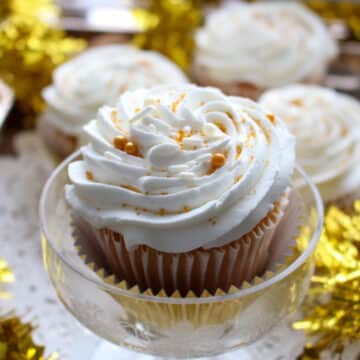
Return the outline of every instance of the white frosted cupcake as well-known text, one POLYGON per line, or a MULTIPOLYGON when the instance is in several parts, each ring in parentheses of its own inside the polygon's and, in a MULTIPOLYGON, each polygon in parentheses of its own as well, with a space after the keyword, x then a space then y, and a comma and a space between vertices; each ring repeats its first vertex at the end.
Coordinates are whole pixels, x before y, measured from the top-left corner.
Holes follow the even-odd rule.
POLYGON ((329 62, 337 56, 337 46, 320 18, 300 4, 288 1, 284 2, 273 2, 268 1, 254 4, 234 3, 226 6, 210 14, 203 29, 198 32, 196 38, 197 47, 194 62, 194 76, 197 82, 203 85, 215 86, 232 95, 239 95, 257 99, 265 89, 287 85, 296 82, 317 83, 321 82, 327 70, 329 62))
POLYGON ((264 94, 260 100, 262 105, 282 118, 296 137, 297 141, 297 160, 319 188, 325 202, 337 200, 348 194, 358 191, 360 187, 360 106, 358 101, 349 96, 338 93, 333 90, 317 86, 303 85, 294 85, 273 90, 264 94))
POLYGON ((246 99, 226 96, 217 89, 186 85, 175 87, 161 87, 124 93, 116 107, 107 106, 100 109, 98 118, 86 125, 84 129, 90 143, 82 149, 83 159, 70 164, 68 171, 71 184, 66 186, 66 198, 74 211, 75 227, 79 237, 87 237, 108 261, 108 268, 121 280, 127 280, 130 285, 138 285, 142 291, 150 287, 154 292, 165 289, 168 294, 178 290, 185 295, 190 289, 199 295, 204 289, 213 292, 219 288, 226 291, 231 285, 240 286, 242 282, 262 274, 266 267, 274 233, 288 203, 290 177, 294 169, 295 147, 294 139, 281 121, 271 114, 265 113, 259 105, 246 99))
POLYGON ((114 105, 119 96, 126 91, 141 88, 146 88, 158 85, 183 83, 187 82, 187 78, 177 66, 160 54, 152 51, 145 51, 126 45, 109 45, 92 48, 88 50, 56 69, 53 76, 53 84, 44 90, 43 96, 47 104, 47 109, 40 121, 39 127, 45 141, 57 155, 62 158, 68 155, 78 147, 82 126, 96 116, 98 108, 105 104, 114 105))

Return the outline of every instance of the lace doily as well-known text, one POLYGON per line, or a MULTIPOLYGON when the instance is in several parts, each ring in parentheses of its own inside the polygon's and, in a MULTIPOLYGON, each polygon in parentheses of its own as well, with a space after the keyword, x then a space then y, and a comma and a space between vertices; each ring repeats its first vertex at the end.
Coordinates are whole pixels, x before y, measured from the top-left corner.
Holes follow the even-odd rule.
MULTIPOLYGON (((60 353, 60 359, 76 360, 83 359, 89 359, 78 354, 81 344, 89 344, 89 335, 65 309, 58 300, 43 267, 38 216, 38 202, 42 188, 54 165, 42 143, 35 132, 24 132, 15 138, 16 157, 6 156, 0 157, 0 241, 1 253, 15 273, 16 280, 9 290, 14 294, 14 299, 1 302, 1 308, 6 310, 15 309, 18 315, 34 322, 38 327, 36 333, 36 340, 45 346, 49 353, 56 351, 60 353)), ((300 332, 294 332, 284 325, 275 330, 264 339, 243 351, 236 358, 256 360, 264 359, 273 360, 293 360, 300 353, 305 341, 304 335, 300 332)), ((347 360, 356 360, 360 353, 360 343, 347 348, 342 359, 347 360)), ((221 359, 229 359, 228 355, 224 355, 221 359)))

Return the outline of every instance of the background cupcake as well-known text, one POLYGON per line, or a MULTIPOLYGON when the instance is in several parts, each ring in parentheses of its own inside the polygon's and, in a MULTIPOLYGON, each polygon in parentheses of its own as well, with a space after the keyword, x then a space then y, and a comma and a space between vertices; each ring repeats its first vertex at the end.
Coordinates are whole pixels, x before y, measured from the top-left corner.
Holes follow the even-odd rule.
POLYGON ((61 157, 67 156, 78 147, 82 126, 91 119, 95 118, 98 108, 105 104, 114 104, 120 94, 128 90, 150 87, 155 85, 185 83, 187 79, 180 69, 172 62, 156 52, 140 50, 131 46, 123 45, 110 45, 91 48, 55 70, 53 77, 53 84, 44 90, 43 96, 47 104, 47 109, 40 120, 39 129, 45 141, 55 153, 61 157))
POLYGON ((197 82, 203 85, 210 85, 218 87, 228 94, 246 96, 256 100, 265 89, 287 85, 295 82, 320 83, 326 73, 329 62, 337 56, 337 46, 321 19, 300 4, 289 2, 272 2, 268 1, 254 4, 235 3, 224 7, 210 14, 203 29, 198 32, 196 38, 197 47, 194 62, 194 76, 197 82))
POLYGON ((281 219, 288 202, 288 188, 294 165, 294 140, 280 120, 265 112, 256 104, 243 98, 227 97, 217 89, 188 86, 163 87, 124 93, 116 108, 106 106, 100 110, 97 120, 92 120, 84 129, 91 143, 82 149, 83 159, 69 165, 69 177, 72 184, 66 187, 66 197, 74 212, 76 235, 83 239, 88 238, 107 259, 110 272, 115 273, 120 280, 127 280, 130 285, 139 285, 141 290, 149 288, 156 292, 163 288, 169 294, 176 290, 185 295, 190 289, 199 295, 204 289, 213 292, 219 288, 226 291, 230 285, 240 286, 242 282, 262 273, 266 267, 274 232, 281 219))
POLYGON ((333 90, 317 86, 301 85, 293 85, 286 87, 272 90, 264 94, 260 100, 262 105, 283 119, 297 139, 297 160, 319 188, 325 202, 339 199, 345 195, 358 191, 360 186, 360 105, 358 101, 349 96, 338 93, 333 90))

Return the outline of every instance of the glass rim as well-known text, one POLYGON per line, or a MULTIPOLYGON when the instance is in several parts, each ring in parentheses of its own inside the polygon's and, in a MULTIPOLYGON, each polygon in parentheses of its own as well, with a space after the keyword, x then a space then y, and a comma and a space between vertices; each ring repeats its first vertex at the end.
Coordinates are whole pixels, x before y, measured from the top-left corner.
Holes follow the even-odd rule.
POLYGON ((295 165, 295 169, 300 173, 301 177, 305 180, 305 184, 310 190, 311 196, 314 201, 317 215, 317 222, 313 232, 312 237, 307 247, 296 260, 287 267, 269 279, 265 280, 258 284, 252 285, 246 289, 242 289, 230 294, 217 295, 202 297, 178 297, 151 295, 141 293, 137 293, 130 290, 123 289, 115 285, 109 284, 96 277, 93 277, 85 273, 74 263, 68 260, 64 254, 58 250, 49 233, 46 220, 45 206, 49 190, 52 184, 57 178, 59 174, 68 166, 67 165, 82 154, 80 149, 68 157, 55 168, 47 180, 43 188, 40 199, 39 206, 40 225, 42 236, 45 236, 47 242, 56 255, 63 263, 84 280, 89 282, 106 290, 113 294, 124 296, 138 300, 170 304, 197 304, 227 301, 245 297, 263 290, 279 282, 287 277, 303 265, 313 252, 319 240, 323 224, 324 212, 323 203, 318 189, 298 164, 295 165))

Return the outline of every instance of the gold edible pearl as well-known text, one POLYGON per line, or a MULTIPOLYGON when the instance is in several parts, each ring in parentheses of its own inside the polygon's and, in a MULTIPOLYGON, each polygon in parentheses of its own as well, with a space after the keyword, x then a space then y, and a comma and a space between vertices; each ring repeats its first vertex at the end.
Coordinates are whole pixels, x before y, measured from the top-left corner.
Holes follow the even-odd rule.
POLYGON ((221 153, 216 153, 212 155, 212 160, 211 164, 214 169, 215 169, 222 167, 225 163, 225 159, 226 161, 225 155, 221 153))
POLYGON ((116 148, 120 150, 124 150, 128 142, 128 140, 123 136, 116 136, 114 139, 113 143, 116 148))
POLYGON ((125 152, 129 153, 127 154, 136 155, 137 153, 137 147, 134 143, 129 141, 129 142, 126 143, 125 148, 125 152))

